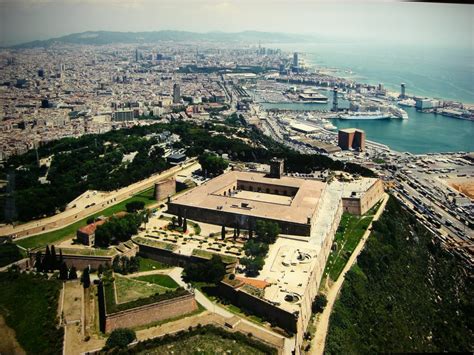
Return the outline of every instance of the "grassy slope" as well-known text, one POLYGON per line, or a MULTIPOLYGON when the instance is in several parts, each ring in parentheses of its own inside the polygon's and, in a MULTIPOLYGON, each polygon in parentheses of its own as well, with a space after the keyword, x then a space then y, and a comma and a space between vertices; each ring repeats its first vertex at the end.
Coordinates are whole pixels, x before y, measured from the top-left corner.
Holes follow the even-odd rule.
POLYGON ((190 354, 194 353, 211 354, 224 354, 228 353, 233 354, 263 354, 265 353, 249 345, 241 342, 237 342, 231 339, 225 339, 213 333, 203 334, 195 335, 190 337, 170 344, 162 345, 156 347, 139 353, 140 354, 160 355, 171 354, 190 354))
POLYGON ((129 278, 120 276, 117 274, 115 274, 115 286, 117 290, 118 303, 122 303, 129 302, 135 300, 139 298, 144 298, 148 297, 157 293, 164 293, 168 289, 155 284, 149 285, 143 282, 138 281, 134 279, 129 278))
POLYGON ((61 354, 62 350, 63 332, 63 328, 56 329, 57 323, 57 315, 59 291, 61 287, 61 282, 53 280, 46 280, 41 277, 37 277, 27 274, 20 274, 0 273, 0 311, 4 317, 9 327, 15 329, 17 340, 28 353, 35 354, 61 354))
POLYGON ((143 201, 147 206, 157 201, 152 199, 153 193, 153 188, 150 188, 141 192, 138 194, 113 206, 107 208, 91 216, 78 221, 64 228, 35 236, 15 241, 15 243, 25 248, 33 248, 46 246, 48 244, 52 244, 75 236, 77 229, 87 224, 87 219, 93 217, 97 217, 101 215, 110 216, 117 212, 124 211, 127 203, 134 201, 143 201))
POLYGON ((140 257, 139 256, 140 263, 139 268, 139 272, 149 271, 170 268, 170 266, 165 264, 148 258, 140 257))
POLYGON ((167 275, 156 274, 154 275, 149 275, 136 277, 135 279, 149 283, 154 284, 156 284, 166 288, 173 289, 179 287, 179 286, 172 278, 167 275))
POLYGON ((412 215, 402 209, 396 200, 391 198, 384 213, 379 221, 374 222, 372 235, 360 256, 357 263, 347 275, 340 298, 336 303, 331 317, 325 352, 330 354, 353 353, 465 351, 472 350, 474 342, 472 327, 473 322, 472 305, 474 294, 472 281, 458 260, 448 254, 432 241, 433 237, 416 220, 412 215))

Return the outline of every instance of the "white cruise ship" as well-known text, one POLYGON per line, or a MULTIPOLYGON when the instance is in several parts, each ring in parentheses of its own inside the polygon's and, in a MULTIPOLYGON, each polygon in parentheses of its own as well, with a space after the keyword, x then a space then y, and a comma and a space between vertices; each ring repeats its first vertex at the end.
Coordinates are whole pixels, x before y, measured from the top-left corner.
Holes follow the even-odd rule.
POLYGON ((356 112, 351 112, 339 115, 339 118, 345 120, 376 120, 387 119, 391 118, 391 114, 387 112, 373 111, 375 112, 363 111, 354 111, 356 112))

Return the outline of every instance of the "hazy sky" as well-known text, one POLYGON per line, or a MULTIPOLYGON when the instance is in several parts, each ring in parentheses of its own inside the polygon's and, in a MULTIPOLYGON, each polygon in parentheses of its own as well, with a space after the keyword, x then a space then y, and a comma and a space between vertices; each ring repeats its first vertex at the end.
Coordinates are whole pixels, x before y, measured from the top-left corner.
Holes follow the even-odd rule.
POLYGON ((247 30, 274 31, 296 33, 317 33, 341 37, 386 40, 410 43, 417 43, 462 44, 466 47, 473 47, 474 39, 474 6, 464 5, 436 4, 384 1, 359 1, 355 0, 342 2, 315 0, 230 0, 224 1, 214 0, 17 0, 0 0, 0 44, 9 44, 61 36, 67 34, 92 30, 137 31, 150 31, 167 29, 203 32, 212 31, 222 31, 231 32, 247 30))

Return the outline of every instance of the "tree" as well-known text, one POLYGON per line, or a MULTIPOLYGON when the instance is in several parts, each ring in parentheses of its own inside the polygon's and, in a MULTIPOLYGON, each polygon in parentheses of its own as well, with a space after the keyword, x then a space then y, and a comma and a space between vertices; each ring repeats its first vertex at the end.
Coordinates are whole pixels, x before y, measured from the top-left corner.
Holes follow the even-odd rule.
POLYGON ((279 235, 280 231, 279 225, 275 222, 268 222, 261 220, 257 220, 256 225, 256 236, 259 241, 269 244, 273 244, 276 240, 276 237, 279 235))
POLYGON ((176 218, 174 215, 171 220, 172 229, 173 228, 177 227, 176 226, 176 218))
POLYGON ((258 257, 249 258, 245 257, 240 259, 240 263, 245 266, 245 271, 246 275, 251 277, 255 277, 259 275, 259 271, 263 268, 264 264, 264 259, 260 256, 256 256, 258 257))
POLYGON ((183 222, 183 233, 186 233, 187 231, 187 221, 186 217, 184 217, 183 222))
POLYGON ((62 265, 63 261, 64 261, 63 258, 62 251, 60 248, 59 253, 59 259, 58 264, 61 265, 62 265))
POLYGON ((98 227, 95 233, 95 239, 96 245, 101 246, 107 247, 111 244, 116 244, 129 240, 131 236, 137 233, 139 227, 143 220, 143 215, 136 213, 130 213, 123 217, 111 217, 107 222, 102 225, 98 227))
POLYGON ((85 289, 90 287, 91 282, 90 279, 90 274, 89 267, 86 267, 83 271, 82 275, 81 276, 81 282, 83 285, 83 286, 85 289))
POLYGON ((68 270, 67 266, 65 262, 62 262, 59 269, 60 273, 59 274, 59 279, 62 280, 67 280, 68 278, 68 270))
POLYGON ((69 271, 68 279, 71 280, 76 280, 77 278, 77 272, 75 267, 73 266, 72 266, 69 271))
POLYGON ((212 283, 216 284, 221 281, 226 273, 226 266, 222 261, 221 257, 217 255, 213 255, 211 259, 201 263, 190 263, 185 266, 184 271, 185 274, 183 278, 187 283, 192 281, 199 282, 205 282, 212 283))
POLYGON ((52 271, 53 267, 53 265, 50 248, 49 249, 49 245, 47 245, 46 248, 45 255, 43 259, 43 270, 44 272, 48 272, 52 271))
POLYGON ((327 299, 325 295, 321 294, 320 294, 316 296, 312 303, 312 312, 315 313, 322 313, 327 304, 327 299))
POLYGON ((224 159, 220 157, 213 154, 208 153, 204 153, 199 156, 199 162, 201 166, 203 171, 205 171, 209 174, 214 175, 218 175, 223 173, 228 166, 228 162, 224 159))
POLYGON ((120 328, 113 330, 106 342, 105 348, 108 349, 118 348, 123 349, 125 348, 136 339, 136 335, 135 331, 127 328, 120 328))
POLYGON ((183 223, 183 219, 181 215, 181 211, 179 209, 178 213, 178 217, 177 222, 179 227, 181 227, 183 223))
POLYGON ((138 211, 143 210, 145 206, 145 202, 141 201, 131 201, 125 205, 127 213, 134 213, 138 211))
POLYGON ((35 267, 37 271, 38 272, 42 272, 44 271, 43 258, 42 253, 39 251, 38 251, 35 256, 35 267))
POLYGON ((250 257, 262 256, 262 257, 266 255, 269 249, 268 244, 263 243, 257 241, 253 239, 249 239, 244 245, 245 254, 250 257))
POLYGON ((149 221, 149 219, 150 219, 152 215, 152 211, 150 209, 146 209, 143 215, 143 220, 145 224, 145 228, 146 230, 146 226, 149 221))
POLYGON ((102 264, 101 263, 98 267, 97 274, 98 272, 98 276, 99 275, 103 274, 104 268, 102 264))
POLYGON ((54 244, 53 246, 52 244, 51 249, 51 264, 52 270, 54 270, 58 269, 60 265, 58 263, 57 257, 54 244))

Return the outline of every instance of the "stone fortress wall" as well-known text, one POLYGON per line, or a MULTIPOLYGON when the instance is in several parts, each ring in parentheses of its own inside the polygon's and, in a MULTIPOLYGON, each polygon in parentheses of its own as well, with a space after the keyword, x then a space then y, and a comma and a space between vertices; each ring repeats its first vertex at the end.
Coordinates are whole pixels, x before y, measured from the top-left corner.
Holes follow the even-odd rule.
POLYGON ((133 328, 149 324, 166 319, 174 318, 194 311, 198 309, 198 307, 193 294, 189 293, 189 294, 171 299, 118 312, 111 314, 106 314, 105 319, 105 332, 109 333, 115 329, 120 328, 133 328))

